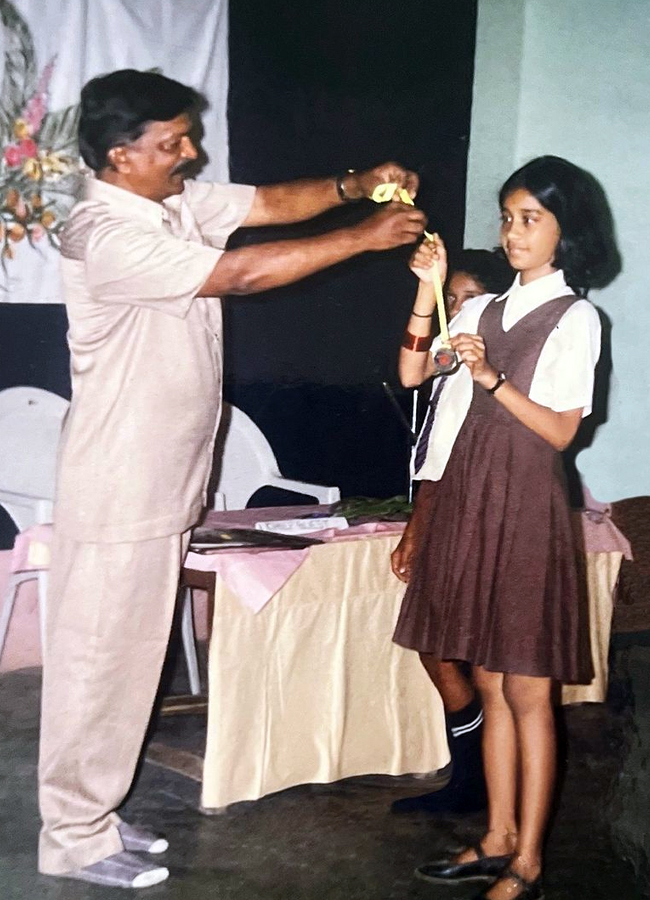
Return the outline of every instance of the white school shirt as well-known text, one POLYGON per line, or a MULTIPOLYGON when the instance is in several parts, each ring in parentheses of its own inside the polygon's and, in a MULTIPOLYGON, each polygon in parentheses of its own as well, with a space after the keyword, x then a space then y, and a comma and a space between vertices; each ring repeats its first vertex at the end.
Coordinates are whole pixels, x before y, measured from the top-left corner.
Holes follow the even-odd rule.
MULTIPOLYGON (((539 356, 529 394, 531 400, 558 412, 583 407, 583 417, 591 413, 594 379, 594 370, 600 354, 601 325, 597 311, 587 299, 579 299, 567 310, 549 336, 539 356)), ((462 364, 457 372, 448 377, 440 396, 428 444, 427 456, 421 468, 411 476, 418 480, 439 480, 443 474, 457 436, 468 412, 473 392, 473 382, 468 368, 462 364)), ((505 303, 502 323, 507 332, 523 317, 548 301, 573 293, 565 281, 563 272, 559 270, 522 286, 519 273, 511 288, 495 301, 505 303)), ((495 295, 487 294, 468 300, 448 325, 451 336, 461 333, 477 334, 481 314, 495 295)), ((434 340, 431 350, 433 355, 442 342, 439 337, 434 340)))

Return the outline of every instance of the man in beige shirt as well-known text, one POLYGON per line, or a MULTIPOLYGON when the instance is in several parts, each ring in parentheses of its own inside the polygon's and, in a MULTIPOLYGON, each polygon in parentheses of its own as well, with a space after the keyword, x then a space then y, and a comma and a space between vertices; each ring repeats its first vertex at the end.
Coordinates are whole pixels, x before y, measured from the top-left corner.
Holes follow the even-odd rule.
POLYGON ((221 401, 221 295, 245 295, 287 284, 365 251, 379 251, 416 241, 426 224, 422 212, 399 202, 389 204, 360 223, 318 236, 225 250, 227 238, 236 228, 303 221, 340 204, 369 196, 379 182, 396 182, 415 196, 418 177, 392 162, 364 172, 263 187, 185 181, 187 168, 198 156, 190 135, 199 98, 191 89, 158 74, 123 70, 89 81, 82 93, 79 137, 82 156, 96 176, 87 180, 85 198, 75 206, 62 236, 62 264, 69 324, 73 394, 61 444, 44 672, 39 773, 42 828, 39 852, 40 872, 122 887, 144 887, 164 880, 168 870, 135 853, 151 854, 166 849, 166 841, 122 821, 115 811, 130 787, 153 704, 169 636, 180 570, 192 528, 204 504, 221 401))

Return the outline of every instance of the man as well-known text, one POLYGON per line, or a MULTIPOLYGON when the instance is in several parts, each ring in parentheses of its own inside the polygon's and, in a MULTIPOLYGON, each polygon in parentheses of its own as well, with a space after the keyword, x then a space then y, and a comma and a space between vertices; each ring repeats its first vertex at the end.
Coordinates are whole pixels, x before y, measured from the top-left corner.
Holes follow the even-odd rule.
POLYGON ((82 90, 79 135, 82 157, 97 176, 87 182, 85 199, 74 207, 62 238, 62 263, 69 324, 73 394, 61 446, 44 670, 39 778, 42 827, 38 866, 43 873, 122 887, 144 887, 166 879, 168 870, 134 854, 164 850, 167 842, 121 821, 116 811, 129 789, 149 719, 168 640, 179 576, 191 529, 203 507, 221 401, 221 296, 248 294, 287 284, 362 252, 383 250, 416 241, 426 222, 420 210, 393 202, 359 224, 317 236, 224 251, 228 236, 241 225, 256 226, 303 221, 347 201, 369 196, 379 182, 396 182, 415 196, 417 176, 392 163, 362 173, 262 187, 183 182, 188 167, 198 156, 190 134, 198 97, 193 90, 158 74, 124 70, 91 80, 82 90))

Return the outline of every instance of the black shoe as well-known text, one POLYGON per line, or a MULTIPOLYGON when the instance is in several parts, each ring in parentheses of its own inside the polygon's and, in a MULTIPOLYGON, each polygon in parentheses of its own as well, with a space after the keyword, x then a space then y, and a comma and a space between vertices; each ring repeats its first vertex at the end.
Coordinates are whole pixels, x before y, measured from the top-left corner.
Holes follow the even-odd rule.
MULTIPOLYGON (((510 879, 516 882, 523 889, 518 893, 511 896, 511 900, 544 900, 544 893, 541 876, 533 881, 527 881, 517 873, 506 867, 500 874, 501 879, 510 879)), ((487 896, 487 892, 492 886, 485 888, 471 900, 491 900, 487 896)))
POLYGON ((486 809, 487 803, 487 798, 484 780, 482 776, 461 781, 453 779, 445 787, 437 791, 416 796, 403 798, 393 802, 391 806, 391 812, 396 814, 418 812, 424 812, 430 814, 448 814, 465 815, 477 813, 486 809))
POLYGON ((511 855, 499 856, 486 856, 479 843, 471 848, 477 853, 477 859, 462 863, 447 859, 432 862, 419 867, 415 871, 415 877, 434 883, 453 883, 480 880, 493 880, 501 875, 511 861, 511 855))

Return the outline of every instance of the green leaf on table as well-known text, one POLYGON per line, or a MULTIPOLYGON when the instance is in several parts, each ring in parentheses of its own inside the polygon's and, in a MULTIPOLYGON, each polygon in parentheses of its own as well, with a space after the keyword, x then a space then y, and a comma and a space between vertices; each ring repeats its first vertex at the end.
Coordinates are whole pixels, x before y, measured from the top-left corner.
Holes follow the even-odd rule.
POLYGON ((376 520, 387 519, 400 521, 407 519, 412 510, 412 505, 405 496, 399 495, 394 497, 382 499, 363 497, 354 497, 342 499, 331 506, 331 515, 341 515, 350 520, 361 518, 365 520, 376 520))

